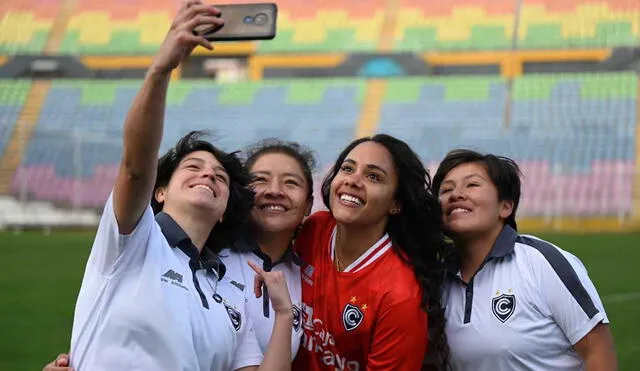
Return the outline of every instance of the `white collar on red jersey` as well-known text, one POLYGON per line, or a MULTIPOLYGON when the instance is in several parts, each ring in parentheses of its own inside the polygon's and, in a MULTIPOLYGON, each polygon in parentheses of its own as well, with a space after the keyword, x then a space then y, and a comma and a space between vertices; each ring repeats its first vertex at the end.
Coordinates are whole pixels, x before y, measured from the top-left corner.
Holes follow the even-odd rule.
MULTIPOLYGON (((344 273, 355 273, 363 269, 378 259, 388 251, 392 246, 392 242, 387 232, 375 243, 375 244, 368 249, 356 260, 343 270, 344 273)), ((335 253, 335 242, 337 231, 337 227, 334 227, 331 237, 330 248, 330 257, 332 261, 334 261, 335 253)))

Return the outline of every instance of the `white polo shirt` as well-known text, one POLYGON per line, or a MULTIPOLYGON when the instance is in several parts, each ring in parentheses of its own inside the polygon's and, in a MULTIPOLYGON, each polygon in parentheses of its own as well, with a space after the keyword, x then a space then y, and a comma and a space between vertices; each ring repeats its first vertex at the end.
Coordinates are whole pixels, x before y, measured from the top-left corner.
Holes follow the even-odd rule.
POLYGON ((584 370, 583 360, 572 347, 598 324, 608 322, 602 303, 582 263, 573 255, 547 242, 531 236, 519 235, 511 226, 505 226, 484 263, 467 285, 463 282, 457 269, 451 270, 444 299, 446 322, 446 333, 450 348, 452 369, 459 371, 537 370, 541 371, 584 370))
POLYGON ((186 234, 167 214, 161 213, 155 218, 150 207, 146 209, 134 231, 128 235, 119 234, 111 195, 107 201, 87 264, 75 311, 70 351, 72 367, 79 371, 122 370, 232 370, 260 364, 262 357, 250 318, 246 315, 245 294, 224 277, 224 266, 206 247, 200 257, 186 234))
POLYGON ((302 334, 301 323, 301 288, 300 259, 290 247, 283 257, 275 263, 271 261, 270 257, 261 251, 255 241, 248 237, 237 241, 232 248, 225 249, 220 252, 219 256, 227 268, 226 276, 234 283, 245 289, 248 299, 247 312, 251 318, 260 347, 263 353, 266 351, 272 333, 275 317, 268 295, 264 292, 260 298, 256 298, 253 289, 255 272, 246 262, 251 261, 262 267, 266 271, 281 271, 285 277, 293 305, 294 317, 293 322, 291 347, 292 359, 296 356, 300 343, 302 334))

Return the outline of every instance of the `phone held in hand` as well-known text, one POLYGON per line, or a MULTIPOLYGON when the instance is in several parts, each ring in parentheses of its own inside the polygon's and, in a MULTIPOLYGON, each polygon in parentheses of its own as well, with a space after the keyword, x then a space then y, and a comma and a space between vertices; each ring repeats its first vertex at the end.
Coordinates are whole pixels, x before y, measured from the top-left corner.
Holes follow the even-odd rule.
POLYGON ((235 4, 213 5, 222 12, 220 16, 225 22, 222 27, 216 28, 213 26, 199 26, 193 32, 202 36, 209 41, 238 41, 261 40, 269 40, 274 38, 276 34, 277 12, 277 5, 274 3, 256 3, 252 4, 235 4))

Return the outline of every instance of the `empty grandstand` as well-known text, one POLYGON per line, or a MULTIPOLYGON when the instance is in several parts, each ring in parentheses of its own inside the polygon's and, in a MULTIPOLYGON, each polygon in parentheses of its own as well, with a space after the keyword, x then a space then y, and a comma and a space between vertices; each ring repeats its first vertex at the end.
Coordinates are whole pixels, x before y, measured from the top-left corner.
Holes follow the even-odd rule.
MULTIPOLYGON (((342 147, 354 137, 385 131, 407 140, 432 170, 449 149, 462 146, 507 155, 521 162, 526 180, 520 215, 549 227, 562 227, 561 220, 599 220, 601 225, 635 225, 640 215, 638 82, 640 33, 640 3, 633 0, 574 0, 562 2, 543 0, 458 0, 452 1, 374 0, 355 2, 279 1, 278 37, 273 41, 222 45, 217 53, 204 53, 178 72, 170 87, 167 110, 167 132, 163 148, 189 129, 212 129, 221 147, 235 150, 264 137, 276 137, 299 141, 317 150, 321 166, 318 177, 342 147), (239 70, 227 76, 248 76, 253 80, 219 85, 204 77, 224 73, 225 64, 239 70)), ((120 156, 122 122, 151 57, 160 44, 180 0, 145 1, 57 0, 9 0, 0 6, 0 77, 0 118, 0 193, 16 201, 45 201, 66 209, 100 208, 110 190, 120 156), (29 78, 48 68, 54 80, 29 78)))

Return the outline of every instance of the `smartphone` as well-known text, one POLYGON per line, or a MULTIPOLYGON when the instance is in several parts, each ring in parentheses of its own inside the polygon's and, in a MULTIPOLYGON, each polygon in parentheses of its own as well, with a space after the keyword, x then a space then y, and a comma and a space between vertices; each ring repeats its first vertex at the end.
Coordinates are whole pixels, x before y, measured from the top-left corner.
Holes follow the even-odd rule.
POLYGON ((198 34, 204 37, 209 41, 233 41, 256 40, 269 40, 274 38, 276 34, 277 12, 277 5, 274 3, 256 3, 252 4, 239 4, 215 5, 215 7, 221 11, 220 17, 224 19, 225 23, 223 26, 218 28, 202 26, 193 31, 198 34))

